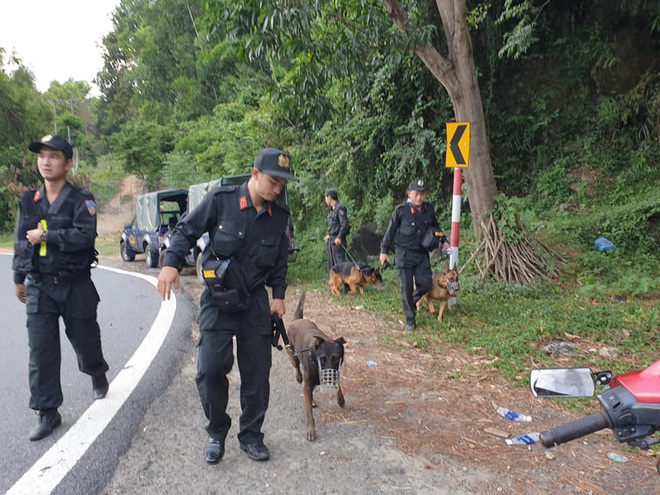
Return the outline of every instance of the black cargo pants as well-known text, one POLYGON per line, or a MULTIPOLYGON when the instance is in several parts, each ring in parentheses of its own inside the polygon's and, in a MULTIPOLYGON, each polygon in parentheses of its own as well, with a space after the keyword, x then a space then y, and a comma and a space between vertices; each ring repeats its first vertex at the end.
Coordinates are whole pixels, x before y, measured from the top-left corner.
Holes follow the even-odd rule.
POLYGON ((417 309, 415 304, 432 288, 432 272, 428 253, 408 250, 398 248, 395 257, 395 261, 397 268, 397 274, 400 286, 400 291, 403 311, 408 324, 414 324, 417 309))
POLYGON ((202 295, 200 303, 201 308, 199 320, 200 335, 197 347, 197 369, 196 382, 203 409, 208 422, 206 430, 210 437, 224 442, 231 425, 231 417, 226 413, 229 397, 229 385, 228 376, 232 369, 234 361, 233 338, 236 337, 236 354, 241 382, 240 387, 240 403, 242 411, 238 436, 240 442, 245 444, 262 443, 264 435, 261 430, 269 402, 270 387, 269 378, 272 360, 271 347, 272 330, 269 299, 265 288, 261 287, 253 292, 250 306, 244 311, 228 314, 221 311, 213 302, 211 291, 207 288, 202 295))
POLYGON ((66 335, 76 353, 79 370, 87 375, 97 376, 109 370, 102 351, 100 330, 97 320, 97 308, 100 299, 89 273, 75 278, 65 278, 42 275, 29 275, 26 281, 26 306, 29 347, 29 374, 30 396, 29 407, 35 410, 55 409, 61 406, 63 399, 60 376, 61 360, 59 317, 63 318, 66 335))

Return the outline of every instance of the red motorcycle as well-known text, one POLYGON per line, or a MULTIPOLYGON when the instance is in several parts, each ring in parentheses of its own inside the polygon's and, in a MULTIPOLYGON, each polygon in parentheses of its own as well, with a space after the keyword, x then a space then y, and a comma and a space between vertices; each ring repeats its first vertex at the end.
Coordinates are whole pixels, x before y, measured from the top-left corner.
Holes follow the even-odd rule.
MULTIPOLYGON (((571 441, 606 428, 612 429, 619 441, 641 449, 647 449, 651 446, 660 443, 660 438, 651 438, 660 428, 660 360, 645 369, 614 376, 608 371, 594 373, 590 368, 574 368, 534 369, 530 375, 530 385, 533 395, 540 398, 581 397, 594 396, 596 385, 608 386, 598 397, 601 405, 601 411, 540 433, 540 442, 547 448, 571 441)), ((655 466, 660 474, 660 458, 655 466)))

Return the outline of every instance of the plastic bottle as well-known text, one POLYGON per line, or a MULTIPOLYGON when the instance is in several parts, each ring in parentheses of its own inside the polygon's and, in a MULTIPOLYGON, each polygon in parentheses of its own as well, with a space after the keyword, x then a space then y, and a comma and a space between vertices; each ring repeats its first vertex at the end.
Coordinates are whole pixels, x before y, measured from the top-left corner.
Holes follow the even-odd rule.
POLYGON ((497 413, 503 417, 512 421, 521 422, 531 422, 532 418, 529 416, 508 409, 501 406, 497 408, 497 413))
POLYGON ((520 435, 510 439, 505 440, 508 445, 530 445, 538 442, 540 436, 538 432, 531 432, 526 434, 520 435))

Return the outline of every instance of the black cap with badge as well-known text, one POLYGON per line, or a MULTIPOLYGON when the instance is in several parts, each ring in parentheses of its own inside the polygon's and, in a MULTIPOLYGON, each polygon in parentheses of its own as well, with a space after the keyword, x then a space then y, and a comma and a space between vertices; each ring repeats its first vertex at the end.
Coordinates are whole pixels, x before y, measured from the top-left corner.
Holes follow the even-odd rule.
POLYGON ((47 147, 62 151, 64 154, 65 158, 70 159, 73 157, 73 146, 67 141, 59 136, 45 135, 40 141, 32 142, 29 146, 29 150, 34 153, 39 153, 42 147, 47 147))
POLYGON ((408 190, 411 191, 426 191, 428 188, 423 180, 422 181, 421 179, 411 183, 408 190))
POLYGON ((265 148, 260 151, 256 157, 254 163, 255 168, 267 174, 288 180, 295 181, 299 180, 292 175, 290 168, 290 155, 276 148, 265 148))

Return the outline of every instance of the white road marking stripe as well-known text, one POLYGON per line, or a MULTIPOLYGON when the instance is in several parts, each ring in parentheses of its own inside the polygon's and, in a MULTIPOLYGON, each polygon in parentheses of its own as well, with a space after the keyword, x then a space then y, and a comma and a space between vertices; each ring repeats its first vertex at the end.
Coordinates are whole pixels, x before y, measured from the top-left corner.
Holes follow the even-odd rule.
MULTIPOLYGON (((49 495, 74 466, 103 431, 129 397, 152 362, 163 343, 171 326, 176 309, 176 296, 172 294, 171 299, 162 302, 160 309, 147 335, 133 355, 111 383, 108 394, 104 399, 94 401, 78 420, 9 490, 5 495, 49 495)), ((157 287, 157 279, 150 276, 108 267, 99 266, 99 268, 144 279, 157 287)))

